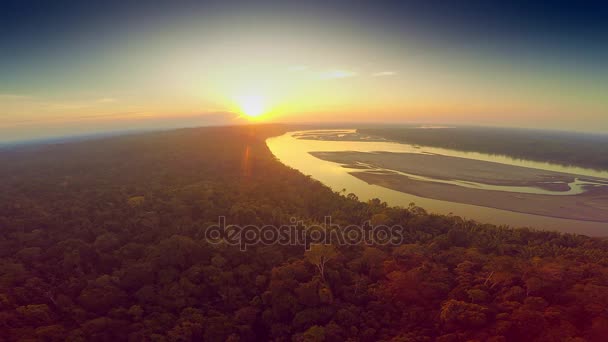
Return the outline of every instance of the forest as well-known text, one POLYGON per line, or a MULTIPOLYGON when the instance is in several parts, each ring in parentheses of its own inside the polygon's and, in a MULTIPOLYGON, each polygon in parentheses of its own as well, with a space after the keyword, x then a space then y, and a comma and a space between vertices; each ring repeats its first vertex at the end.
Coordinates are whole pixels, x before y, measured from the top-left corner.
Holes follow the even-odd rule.
POLYGON ((602 170, 608 170, 608 135, 586 133, 488 127, 453 127, 437 129, 423 129, 415 127, 401 127, 395 128, 371 127, 359 129, 358 132, 369 135, 382 137, 390 140, 419 145, 452 149, 470 152, 477 152, 507 156, 518 159, 523 159, 602 170))
MULTIPOLYGON (((284 132, 286 128, 279 125, 241 126, 185 129, 111 137, 75 142, 14 147, 0 151, 0 340, 5 341, 412 341, 604 341, 608 333, 608 241, 599 238, 478 223, 454 215, 444 216, 429 213, 413 204, 406 208, 392 207, 378 199, 362 202, 355 195, 335 191, 281 163, 269 152, 264 139, 284 132), (236 246, 209 243, 204 237, 204 228, 216 223, 220 215, 238 224, 283 224, 293 217, 314 225, 328 216, 341 226, 366 222, 404 226, 408 233, 401 245, 318 245, 306 252, 302 246, 258 245, 242 251, 236 246), (319 254, 325 262, 322 274, 319 269, 319 254)), ((598 153, 597 166, 607 162, 598 153)))

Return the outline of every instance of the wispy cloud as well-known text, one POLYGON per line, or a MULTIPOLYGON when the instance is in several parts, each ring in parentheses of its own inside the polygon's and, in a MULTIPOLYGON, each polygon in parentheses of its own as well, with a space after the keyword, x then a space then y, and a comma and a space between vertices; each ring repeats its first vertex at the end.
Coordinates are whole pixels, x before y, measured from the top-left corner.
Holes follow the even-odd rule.
POLYGON ((0 99, 7 100, 19 100, 31 98, 29 95, 18 94, 8 93, 0 93, 0 99))
POLYGON ((107 97, 103 97, 105 98, 100 98, 96 101, 99 103, 110 103, 117 102, 117 99, 115 98, 107 97))
POLYGON ((392 71, 382 71, 378 72, 375 72, 371 74, 371 76, 376 77, 381 77, 392 76, 396 75, 396 72, 392 71))
POLYGON ((320 78, 325 80, 334 79, 338 79, 345 78, 354 77, 358 75, 356 72, 345 70, 332 70, 324 72, 320 75, 320 78))
POLYGON ((304 71, 308 69, 308 66, 304 65, 293 65, 288 68, 288 71, 293 72, 297 72, 304 71))
POLYGON ((147 112, 141 111, 130 111, 128 112, 121 112, 106 114, 76 115, 60 115, 47 117, 16 120, 4 123, 0 123, 0 127, 7 127, 23 125, 40 124, 55 122, 73 122, 89 120, 123 118, 132 118, 154 116, 147 112))

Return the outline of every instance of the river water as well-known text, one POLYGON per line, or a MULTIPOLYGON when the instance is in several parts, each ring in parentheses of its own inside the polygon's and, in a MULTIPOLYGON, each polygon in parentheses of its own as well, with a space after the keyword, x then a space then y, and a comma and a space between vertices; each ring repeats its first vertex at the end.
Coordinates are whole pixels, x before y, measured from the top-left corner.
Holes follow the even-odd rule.
MULTIPOLYGON (((328 140, 323 137, 340 137, 344 135, 353 134, 355 130, 323 130, 291 132, 267 139, 266 143, 271 151, 282 163, 318 180, 336 191, 346 189, 346 193, 354 193, 363 201, 378 198, 393 206, 407 206, 412 202, 430 212, 441 214, 451 214, 485 223, 553 230, 596 236, 608 236, 608 223, 572 220, 520 213, 485 207, 425 198, 375 185, 371 185, 349 174, 357 169, 344 168, 341 164, 319 159, 313 156, 308 152, 328 152, 343 151, 374 152, 381 151, 390 152, 427 153, 487 161, 519 166, 608 179, 608 172, 511 158, 505 156, 452 150, 392 142, 372 140, 368 141, 328 140)), ((511 187, 499 190, 504 191, 542 193, 549 193, 557 195, 572 195, 581 193, 583 185, 588 183, 577 179, 570 184, 571 190, 567 192, 553 192, 537 188, 519 187, 511 187)), ((454 183, 461 186, 488 187, 488 184, 454 183)), ((422 177, 414 175, 406 175, 410 177, 422 177)))

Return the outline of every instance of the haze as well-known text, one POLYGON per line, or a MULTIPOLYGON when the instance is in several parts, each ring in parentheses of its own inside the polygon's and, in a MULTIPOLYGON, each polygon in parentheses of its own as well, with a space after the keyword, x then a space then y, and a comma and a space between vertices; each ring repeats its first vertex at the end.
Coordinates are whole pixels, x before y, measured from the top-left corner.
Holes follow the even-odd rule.
POLYGON ((576 7, 509 4, 490 8, 479 5, 427 5, 369 1, 364 4, 313 2, 302 4, 246 2, 228 5, 217 2, 182 3, 178 6, 114 2, 72 4, 68 7, 57 1, 36 6, 19 2, 3 2, 0 9, 2 55, 0 61, 0 141, 8 141, 119 130, 255 122, 375 122, 404 123, 415 122, 527 127, 603 132, 608 129, 608 74, 605 61, 608 31, 603 6, 576 7))

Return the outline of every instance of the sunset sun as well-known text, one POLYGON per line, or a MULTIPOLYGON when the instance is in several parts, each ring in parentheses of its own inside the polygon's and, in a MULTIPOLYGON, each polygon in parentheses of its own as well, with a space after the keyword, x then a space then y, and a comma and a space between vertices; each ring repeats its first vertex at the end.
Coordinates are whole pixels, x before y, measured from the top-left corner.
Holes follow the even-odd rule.
POLYGON ((148 341, 152 340, 229 341, 608 341, 608 19, 608 1, 288 1, 250 0, 146 1, 90 0, 77 2, 0 0, 0 131, 0 341, 148 341))
POLYGON ((245 96, 240 96, 235 99, 237 103, 240 111, 244 116, 251 118, 257 118, 263 115, 267 111, 267 107, 265 98, 261 96, 255 95, 249 95, 245 96))

